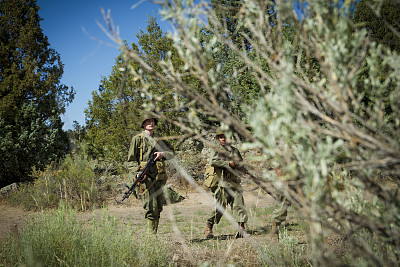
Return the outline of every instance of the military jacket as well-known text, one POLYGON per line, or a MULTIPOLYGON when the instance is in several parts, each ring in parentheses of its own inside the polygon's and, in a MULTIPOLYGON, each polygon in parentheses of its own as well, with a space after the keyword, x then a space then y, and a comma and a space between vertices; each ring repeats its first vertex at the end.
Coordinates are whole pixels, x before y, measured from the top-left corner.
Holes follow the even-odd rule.
MULTIPOLYGON (((239 172, 229 166, 229 160, 224 157, 224 153, 213 151, 210 158, 210 165, 214 167, 214 168, 218 168, 222 169, 222 176, 219 182, 218 186, 223 187, 240 187, 241 178, 234 174, 239 172)), ((242 161, 243 159, 238 149, 228 144, 224 145, 226 146, 221 146, 229 155, 235 159, 234 162, 242 161)))
MULTIPOLYGON (((164 152, 164 157, 160 162, 170 159, 174 157, 174 152, 171 148, 168 142, 160 140, 160 136, 155 133, 152 137, 148 135, 144 131, 141 133, 136 135, 132 138, 128 154, 128 159, 127 159, 129 171, 134 173, 139 165, 143 167, 153 153, 158 152, 164 152)), ((157 173, 157 164, 150 168, 149 173, 150 177, 154 178, 157 173)), ((159 160, 156 161, 159 162, 159 160)))

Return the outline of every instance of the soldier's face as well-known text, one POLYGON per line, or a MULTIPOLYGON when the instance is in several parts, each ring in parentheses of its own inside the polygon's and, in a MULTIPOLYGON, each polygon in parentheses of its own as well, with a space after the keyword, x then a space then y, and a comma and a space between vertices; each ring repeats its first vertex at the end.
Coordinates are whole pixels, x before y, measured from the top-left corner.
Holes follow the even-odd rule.
POLYGON ((225 146, 227 143, 226 136, 224 135, 218 135, 218 138, 217 136, 219 143, 223 146, 225 146))
POLYGON ((149 131, 154 130, 155 123, 154 119, 148 119, 144 121, 143 126, 144 129, 149 131))

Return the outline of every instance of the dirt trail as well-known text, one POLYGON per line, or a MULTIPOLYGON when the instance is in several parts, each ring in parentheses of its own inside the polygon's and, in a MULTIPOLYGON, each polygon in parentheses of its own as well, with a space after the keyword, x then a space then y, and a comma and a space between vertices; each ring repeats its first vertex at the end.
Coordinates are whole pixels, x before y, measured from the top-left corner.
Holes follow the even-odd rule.
MULTIPOLYGON (((173 214, 178 212, 180 217, 187 219, 199 218, 199 212, 205 218, 210 213, 213 202, 210 194, 199 193, 195 191, 179 192, 186 198, 182 201, 174 204, 165 205, 160 224, 160 232, 163 233, 163 220, 169 220, 173 214)), ((4 240, 11 234, 17 234, 26 224, 30 217, 36 214, 42 214, 39 212, 26 211, 21 207, 13 207, 0 200, 0 243, 4 240)), ((128 223, 134 225, 145 228, 144 212, 141 201, 131 197, 122 204, 117 204, 111 200, 108 204, 107 208, 110 215, 114 215, 124 225, 128 223)), ((263 206, 268 207, 274 204, 273 199, 269 196, 261 193, 257 190, 251 191, 250 186, 244 186, 245 191, 244 194, 245 202, 247 207, 263 206)), ((94 215, 96 218, 101 216, 101 209, 94 210, 96 211, 82 212, 78 213, 78 219, 84 222, 91 221, 94 215)), ((172 232, 166 235, 173 235, 172 232)), ((265 222, 267 225, 269 222, 265 222)))
POLYGON ((16 235, 25 225, 31 215, 35 214, 35 212, 27 211, 20 207, 14 207, 6 204, 5 201, 0 201, 0 242, 5 239, 11 234, 16 235))

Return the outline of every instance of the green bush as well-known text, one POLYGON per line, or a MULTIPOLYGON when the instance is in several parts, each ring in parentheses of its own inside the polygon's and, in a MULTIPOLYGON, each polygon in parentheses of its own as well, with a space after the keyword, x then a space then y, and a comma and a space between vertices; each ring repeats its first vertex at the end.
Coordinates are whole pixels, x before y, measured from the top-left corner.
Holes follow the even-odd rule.
POLYGON ((9 196, 8 202, 13 205, 21 205, 29 210, 42 210, 48 208, 52 208, 57 206, 60 200, 59 194, 60 187, 57 182, 56 179, 57 170, 55 162, 50 163, 44 171, 34 169, 31 175, 35 178, 35 182, 19 184, 18 189, 9 196))
POLYGON ((299 245, 299 241, 298 238, 289 234, 286 228, 285 228, 279 232, 279 236, 280 238, 278 243, 271 246, 271 244, 267 244, 259 250, 260 259, 263 265, 272 266, 309 266, 309 259, 306 258, 309 253, 308 249, 303 245, 299 245))
MULTIPOLYGON (((87 210, 95 206, 100 206, 104 201, 104 195, 101 194, 102 188, 96 184, 96 175, 92 167, 92 162, 78 157, 74 157, 67 155, 65 159, 58 165, 54 162, 48 165, 44 171, 34 169, 31 175, 35 178, 33 183, 20 185, 19 189, 9 197, 9 203, 21 205, 30 210, 41 210, 58 207, 59 203, 63 202, 79 210, 87 210)), ((107 187, 104 183, 100 186, 107 187)))
POLYGON ((63 206, 50 214, 36 217, 31 220, 23 230, 19 238, 11 238, 0 247, 2 257, 0 265, 11 266, 79 266, 161 266, 168 265, 166 245, 153 237, 135 233, 132 227, 128 226, 122 232, 115 217, 110 216, 103 209, 101 219, 88 227, 77 220, 76 211, 63 206))

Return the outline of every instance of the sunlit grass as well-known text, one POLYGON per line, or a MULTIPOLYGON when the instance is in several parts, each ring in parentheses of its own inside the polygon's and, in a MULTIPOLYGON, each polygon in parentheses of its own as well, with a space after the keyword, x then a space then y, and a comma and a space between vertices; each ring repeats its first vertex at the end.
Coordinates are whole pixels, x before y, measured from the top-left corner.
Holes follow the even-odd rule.
POLYGON ((168 256, 165 243, 153 236, 147 236, 143 233, 134 231, 133 227, 120 228, 115 217, 109 215, 104 209, 100 220, 95 220, 89 225, 85 225, 77 220, 75 211, 64 206, 51 213, 31 219, 18 238, 11 238, 1 247, 2 261, 3 266, 70 266, 163 266, 168 265, 168 256))

